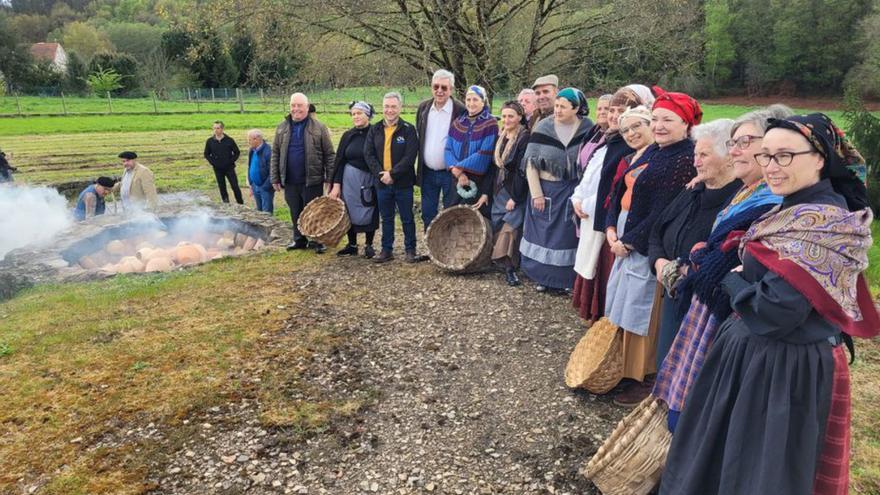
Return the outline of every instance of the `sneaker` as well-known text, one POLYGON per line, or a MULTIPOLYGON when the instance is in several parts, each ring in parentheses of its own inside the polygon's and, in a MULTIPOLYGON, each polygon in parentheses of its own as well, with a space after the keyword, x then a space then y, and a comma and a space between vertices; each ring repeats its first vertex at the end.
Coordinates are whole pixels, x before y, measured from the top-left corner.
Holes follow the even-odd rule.
POLYGON ((632 384, 624 390, 614 396, 613 401, 617 405, 629 408, 634 408, 650 395, 654 384, 654 377, 647 378, 642 382, 637 382, 632 384))
POLYGON ((429 261, 430 257, 427 255, 423 254, 421 255, 416 255, 413 261, 417 263, 422 262, 429 261))
POLYGON ((535 288, 536 291, 540 293, 544 293, 548 291, 548 287, 541 285, 536 285, 535 288))
POLYGON ((356 245, 348 244, 346 247, 336 252, 336 256, 356 256, 358 253, 358 249, 356 245))
POLYGON ((375 250, 372 245, 367 245, 364 250, 364 256, 365 258, 370 259, 374 258, 376 254, 375 250))
POLYGON ((509 269, 505 272, 505 276, 507 284, 512 287, 522 285, 514 269, 509 269))
POLYGON ((379 255, 371 260, 375 263, 384 263, 392 260, 393 256, 392 252, 388 251, 382 250, 379 255))
POLYGON ((408 263, 414 263, 418 262, 418 257, 415 252, 416 251, 407 251, 405 254, 405 262, 408 263))
POLYGON ((306 249, 308 245, 307 241, 303 239, 301 239, 288 244, 288 245, 286 249, 289 250, 297 250, 306 249))

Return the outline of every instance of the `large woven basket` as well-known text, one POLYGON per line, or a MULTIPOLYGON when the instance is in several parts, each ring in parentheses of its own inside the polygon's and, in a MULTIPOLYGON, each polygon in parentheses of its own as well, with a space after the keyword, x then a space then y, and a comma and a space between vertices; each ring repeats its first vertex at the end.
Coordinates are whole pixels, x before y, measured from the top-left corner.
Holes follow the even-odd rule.
POLYGON ((302 234, 327 246, 331 247, 336 246, 349 229, 351 224, 343 201, 326 196, 321 196, 308 203, 300 215, 297 225, 302 234))
POLYGON ((664 402, 650 395, 624 418, 583 469, 583 475, 592 480, 604 495, 647 495, 659 483, 672 437, 667 428, 667 410, 664 402))
POLYGON ((584 388, 595 394, 603 394, 609 391, 619 383, 623 377, 622 334, 618 327, 603 317, 592 325, 578 343, 571 355, 565 370, 565 379, 566 385, 572 388, 584 388))
POLYGON ((435 265, 447 271, 457 273, 466 273, 476 271, 486 267, 489 263, 493 246, 492 239, 493 233, 488 220, 472 207, 464 205, 458 205, 443 210, 431 223, 426 233, 426 242, 430 258, 435 265))

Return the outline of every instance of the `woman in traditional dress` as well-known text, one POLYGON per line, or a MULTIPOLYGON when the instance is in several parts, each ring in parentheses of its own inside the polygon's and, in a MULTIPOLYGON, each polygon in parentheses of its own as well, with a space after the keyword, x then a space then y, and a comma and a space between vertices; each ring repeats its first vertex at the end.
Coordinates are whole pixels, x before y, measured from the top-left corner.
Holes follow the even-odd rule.
POLYGON ((614 257, 605 241, 605 222, 612 182, 618 168, 624 162, 623 158, 634 152, 619 131, 619 117, 624 111, 644 104, 649 110, 654 100, 649 88, 642 85, 630 85, 621 88, 611 97, 608 108, 607 127, 602 137, 602 144, 586 157, 587 146, 580 152, 579 161, 583 170, 581 182, 572 197, 572 202, 580 224, 580 237, 575 265, 576 278, 574 284, 572 301, 580 316, 587 321, 594 321, 604 315, 606 288, 614 257))
POLYGON ((649 395, 653 382, 652 376, 656 370, 656 325, 649 328, 652 310, 660 302, 655 300, 657 282, 651 272, 648 254, 648 238, 652 229, 664 210, 663 206, 668 205, 694 176, 694 144, 689 138, 690 129, 701 122, 702 111, 696 100, 683 93, 666 92, 655 86, 654 90, 657 97, 652 110, 651 128, 655 143, 648 148, 640 159, 633 162, 623 173, 623 177, 618 183, 608 212, 606 235, 609 246, 616 258, 608 282, 605 313, 609 321, 624 330, 623 345, 624 378, 635 380, 615 396, 615 403, 626 406, 634 406, 649 395))
POLYGON ((783 197, 782 204, 753 224, 737 243, 742 264, 725 276, 722 284, 735 312, 722 324, 721 333, 692 389, 671 445, 660 494, 846 494, 848 485, 850 406, 849 374, 844 343, 848 336, 873 337, 880 331, 880 320, 862 274, 868 265, 872 217, 864 184, 854 169, 864 170, 864 161, 823 113, 772 120, 755 157, 772 192, 783 197))
POLYGON ((472 204, 487 218, 491 218, 491 196, 494 184, 495 169, 492 165, 494 152, 498 134, 498 125, 488 106, 486 90, 480 86, 473 85, 468 88, 465 99, 466 114, 453 121, 450 127, 445 150, 445 162, 456 183, 456 193, 452 204, 472 204))
POLYGON ((669 429, 674 432, 676 423, 688 393, 717 334, 719 326, 731 312, 729 299, 720 286, 724 276, 740 262, 733 244, 725 242, 731 232, 746 230, 757 219, 783 199, 772 193, 763 178, 761 170, 754 157, 760 150, 762 139, 770 118, 781 119, 792 115, 792 110, 782 105, 773 105, 766 108, 750 112, 736 119, 731 131, 731 138, 726 143, 732 162, 733 174, 744 184, 717 216, 706 244, 699 243, 692 251, 687 275, 677 289, 679 298, 690 300, 690 305, 674 338, 671 348, 659 368, 653 394, 667 403, 669 429))
POLYGON ((528 196, 528 184, 521 164, 529 138, 524 108, 517 102, 512 100, 504 103, 501 109, 501 126, 494 156, 494 163, 497 168, 495 179, 491 217, 495 240, 491 259, 504 269, 508 285, 513 286, 521 285, 516 270, 519 264, 519 242, 528 196))
POLYGON ((573 267, 577 248, 577 241, 569 198, 578 182, 577 152, 592 123, 586 116, 589 111, 586 98, 582 92, 575 88, 565 88, 558 93, 554 106, 554 117, 541 120, 535 127, 530 137, 524 160, 531 199, 527 206, 522 240, 520 246, 522 271, 536 283, 536 291, 543 292, 551 289, 567 291, 571 289, 574 279, 573 267))
POLYGON ((348 243, 346 247, 337 252, 337 256, 354 256, 358 255, 357 233, 365 233, 364 257, 372 259, 375 255, 373 244, 375 233, 379 225, 379 217, 376 199, 376 180, 364 159, 364 142, 374 111, 372 105, 358 100, 349 106, 354 127, 342 135, 336 154, 334 184, 329 194, 333 198, 343 198, 351 221, 351 226, 347 233, 348 243))
POLYGON ((656 360, 658 369, 670 347, 690 304, 690 295, 679 294, 676 287, 687 270, 689 253, 694 245, 708 238, 717 215, 743 184, 735 177, 726 144, 734 121, 730 119, 720 119, 694 127, 690 136, 695 143, 694 167, 697 173, 695 186, 681 192, 672 203, 666 207, 651 233, 649 241, 649 252, 650 266, 662 288, 661 310, 653 312, 659 319, 657 354, 656 360))

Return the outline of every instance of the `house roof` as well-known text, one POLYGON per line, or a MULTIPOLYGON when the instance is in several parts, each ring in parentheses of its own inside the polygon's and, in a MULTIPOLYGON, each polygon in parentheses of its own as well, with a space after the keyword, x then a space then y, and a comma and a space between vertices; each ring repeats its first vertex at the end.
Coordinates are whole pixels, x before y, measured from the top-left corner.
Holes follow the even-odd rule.
POLYGON ((60 47, 60 43, 48 43, 40 42, 32 45, 30 49, 32 55, 35 59, 42 60, 55 61, 56 53, 60 47))

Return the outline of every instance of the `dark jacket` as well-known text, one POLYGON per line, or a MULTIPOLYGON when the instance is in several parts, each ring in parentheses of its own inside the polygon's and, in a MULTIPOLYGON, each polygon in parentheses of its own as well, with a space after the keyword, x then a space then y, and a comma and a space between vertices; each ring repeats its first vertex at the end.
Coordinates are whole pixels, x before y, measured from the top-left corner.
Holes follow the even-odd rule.
POLYGON ((345 165, 349 163, 353 166, 363 171, 370 172, 369 166, 363 158, 364 145, 367 134, 371 126, 363 128, 354 128, 350 129, 343 134, 338 145, 334 167, 335 172, 333 183, 342 184, 345 165))
MULTIPOLYGON (((332 181, 334 174, 335 153, 328 128, 309 114, 304 136, 306 172, 306 186, 313 186, 332 181)), ((270 171, 272 184, 285 184, 287 171, 287 153, 290 139, 292 120, 288 114, 283 121, 277 126, 272 148, 270 171)))
MULTIPOLYGON (((694 143, 687 138, 681 141, 662 148, 655 144, 650 145, 639 160, 628 167, 625 174, 647 161, 648 165, 638 177, 633 186, 631 208, 628 214, 623 234, 619 239, 626 245, 632 246, 639 253, 648 256, 648 239, 652 228, 664 210, 664 205, 668 205, 684 188, 687 183, 696 175, 693 165, 694 155, 694 143)), ((621 209, 620 202, 626 189, 625 180, 621 179, 613 193, 606 221, 607 227, 616 226, 621 209)))
MULTIPOLYGON (((522 160, 529 141, 529 133, 527 129, 524 129, 518 134, 516 143, 504 162, 505 175, 501 185, 509 194, 516 204, 521 204, 528 200, 529 189, 527 180, 525 174, 525 167, 522 166, 522 160)), ((497 167, 494 163, 492 167, 497 167)))
POLYGON ((204 151, 204 158, 214 167, 220 169, 228 169, 234 167, 236 162, 240 155, 240 151, 234 140, 225 133, 219 141, 213 136, 207 139, 204 151))
MULTIPOLYGON (((391 156, 392 161, 391 176, 394 181, 392 185, 395 189, 402 189, 414 187, 416 176, 414 168, 419 149, 419 141, 415 127, 402 119, 398 119, 397 128, 392 135, 391 156)), ((373 174, 378 178, 383 169, 385 134, 385 124, 384 120, 371 126, 365 139, 364 158, 373 174)), ((388 187, 380 181, 378 187, 388 187)))
POLYGON ((711 233, 716 216, 721 209, 742 186, 742 182, 735 179, 721 189, 708 190, 702 182, 690 189, 683 190, 664 210, 651 231, 648 254, 652 271, 657 260, 661 259, 686 261, 693 246, 699 242, 706 241, 711 233))
POLYGON ((593 229, 598 232, 605 232, 606 226, 607 208, 606 203, 610 204, 609 197, 611 195, 612 183, 621 160, 635 151, 626 143, 624 139, 618 132, 607 138, 606 143, 606 153, 602 165, 600 180, 598 187, 595 211, 593 215, 594 219, 593 229))
MULTIPOLYGON (((420 141, 424 141, 421 137, 425 136, 425 132, 427 127, 428 116, 430 109, 433 104, 433 98, 422 101, 418 106, 416 116, 416 127, 420 141)), ((453 122, 463 114, 467 113, 466 108, 463 103, 451 97, 453 106, 452 113, 452 117, 450 120, 450 129, 453 122)), ((418 158, 417 179, 416 184, 420 186, 422 179, 422 172, 424 157, 424 143, 420 142, 418 150, 418 158)), ((449 129, 446 129, 446 134, 448 134, 449 129)))
MULTIPOLYGON (((255 149, 251 148, 249 149, 248 158, 248 168, 250 168, 250 164, 254 153, 259 149, 259 169, 260 177, 264 178, 263 182, 259 184, 249 184, 262 189, 272 189, 272 184, 270 171, 272 151, 272 146, 264 141, 260 148, 255 149)), ((250 170, 248 170, 247 177, 250 177, 250 170)))

